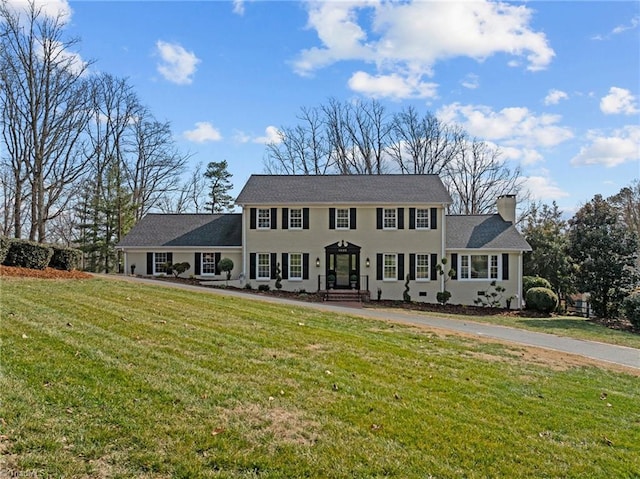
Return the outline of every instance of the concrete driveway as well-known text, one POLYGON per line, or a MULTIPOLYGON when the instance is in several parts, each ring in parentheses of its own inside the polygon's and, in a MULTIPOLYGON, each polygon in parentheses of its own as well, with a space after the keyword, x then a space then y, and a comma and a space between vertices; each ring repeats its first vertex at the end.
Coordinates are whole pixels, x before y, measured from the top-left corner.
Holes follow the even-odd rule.
POLYGON ((503 326, 494 325, 465 320, 431 317, 423 313, 418 313, 405 310, 380 310, 363 308, 356 305, 305 302, 267 296, 256 297, 255 295, 237 291, 212 288, 120 275, 95 275, 103 278, 149 284, 166 287, 177 288, 227 296, 233 296, 280 304, 309 308, 382 320, 459 332, 478 337, 495 339, 507 342, 581 356, 595 360, 640 370, 640 349, 564 337, 503 326))

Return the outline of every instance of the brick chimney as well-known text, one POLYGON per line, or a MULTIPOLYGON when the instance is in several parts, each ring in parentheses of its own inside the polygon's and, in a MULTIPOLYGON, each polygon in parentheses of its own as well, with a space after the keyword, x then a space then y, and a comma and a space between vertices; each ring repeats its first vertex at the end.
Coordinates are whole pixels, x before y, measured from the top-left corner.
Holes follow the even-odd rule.
POLYGON ((496 203, 498 214, 506 221, 515 224, 516 220, 516 195, 503 195, 498 197, 496 203))

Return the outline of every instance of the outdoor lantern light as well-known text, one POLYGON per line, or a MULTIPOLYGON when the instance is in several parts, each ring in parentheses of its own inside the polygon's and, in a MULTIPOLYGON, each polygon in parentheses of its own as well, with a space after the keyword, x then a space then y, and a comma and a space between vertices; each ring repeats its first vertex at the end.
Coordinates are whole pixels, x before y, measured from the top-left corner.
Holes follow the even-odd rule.
POLYGON ((370 260, 367 256, 366 261, 366 266, 367 268, 370 267, 370 260))
POLYGON ((320 259, 318 256, 316 259, 316 267, 320 267, 320 259))

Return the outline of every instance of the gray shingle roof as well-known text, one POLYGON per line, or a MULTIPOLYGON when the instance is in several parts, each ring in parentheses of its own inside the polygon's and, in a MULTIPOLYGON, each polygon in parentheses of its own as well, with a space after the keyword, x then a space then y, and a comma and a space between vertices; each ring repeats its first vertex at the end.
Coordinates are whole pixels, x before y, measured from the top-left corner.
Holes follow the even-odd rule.
POLYGON ((490 249, 524 251, 530 251, 531 247, 511 222, 504 221, 500 215, 457 215, 447 216, 446 223, 446 249, 490 249))
POLYGON ((117 247, 195 246, 241 246, 242 236, 242 214, 148 214, 137 223, 132 229, 119 243, 117 247))
POLYGON ((438 204, 451 203, 451 198, 438 175, 399 175, 251 175, 235 202, 240 205, 250 205, 269 204, 273 205, 330 203, 337 204, 364 203, 387 204, 418 204, 433 203, 438 204))

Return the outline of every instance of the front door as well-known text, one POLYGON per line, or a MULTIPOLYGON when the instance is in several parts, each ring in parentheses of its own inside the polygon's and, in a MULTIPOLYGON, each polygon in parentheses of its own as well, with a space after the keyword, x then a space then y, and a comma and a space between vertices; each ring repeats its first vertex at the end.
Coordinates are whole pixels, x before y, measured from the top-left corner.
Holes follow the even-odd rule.
POLYGON ((335 282, 334 287, 340 289, 347 289, 352 287, 350 279, 354 275, 357 279, 354 286, 359 289, 360 261, 360 247, 343 241, 329 245, 325 247, 326 259, 326 278, 335 277, 335 282))

